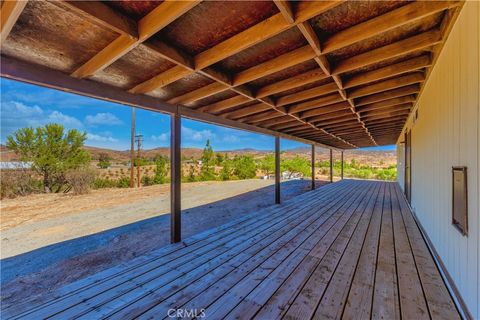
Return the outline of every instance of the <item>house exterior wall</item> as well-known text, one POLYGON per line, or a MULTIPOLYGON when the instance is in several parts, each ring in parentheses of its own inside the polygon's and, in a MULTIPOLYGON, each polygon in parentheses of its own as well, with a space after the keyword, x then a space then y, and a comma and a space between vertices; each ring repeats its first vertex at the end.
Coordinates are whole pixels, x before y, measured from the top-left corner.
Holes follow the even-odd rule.
POLYGON ((480 239, 479 235, 480 223, 479 192, 480 170, 480 127, 479 94, 480 90, 479 75, 480 1, 467 1, 454 25, 435 66, 415 107, 418 111, 418 117, 414 123, 411 115, 397 143, 399 149, 398 158, 399 183, 403 187, 404 154, 403 149, 404 133, 406 129, 412 131, 412 208, 453 281, 473 318, 480 319, 480 252, 480 239), (468 219, 469 229, 468 236, 463 236, 452 224, 452 166, 468 166, 468 219))

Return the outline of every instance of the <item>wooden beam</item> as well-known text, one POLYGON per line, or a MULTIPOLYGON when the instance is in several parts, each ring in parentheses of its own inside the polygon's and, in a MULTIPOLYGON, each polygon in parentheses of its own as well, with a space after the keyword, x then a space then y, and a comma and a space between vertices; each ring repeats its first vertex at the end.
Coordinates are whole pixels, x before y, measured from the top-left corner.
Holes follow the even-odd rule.
POLYGON ((323 53, 325 54, 345 47, 407 24, 418 20, 459 4, 452 1, 419 1, 401 7, 369 20, 338 32, 327 38, 323 44, 323 53))
POLYGON ((271 119, 282 117, 284 114, 279 112, 275 110, 268 110, 257 114, 237 119, 239 121, 246 122, 251 124, 260 122, 271 119))
POLYGON ((192 8, 197 5, 200 1, 165 1, 159 5, 138 22, 138 38, 132 36, 128 34, 123 34, 114 41, 73 72, 72 76, 79 78, 84 78, 89 77, 102 70, 116 61, 128 52, 179 17, 192 8))
POLYGON ((7 38, 28 2, 24 0, 10 0, 8 1, 3 1, 1 5, 0 12, 0 42, 2 45, 7 38))
POLYGON ((412 84, 419 83, 425 81, 425 77, 423 72, 416 72, 414 73, 394 78, 387 80, 374 84, 352 89, 348 91, 348 97, 351 99, 365 96, 401 87, 412 84))
POLYGON ((306 124, 303 128, 289 128, 281 131, 291 133, 289 132, 298 134, 306 132, 312 132, 316 130, 309 126, 307 128, 306 124))
POLYGON ((240 72, 233 76, 233 85, 236 86, 258 79, 282 70, 306 61, 311 59, 315 57, 315 52, 308 46, 304 46, 257 65, 246 70, 240 72))
POLYGON ((333 104, 316 108, 308 111, 302 112, 299 115, 300 118, 306 118, 314 116, 322 115, 331 113, 342 110, 348 109, 350 108, 350 104, 348 102, 344 101, 342 102, 333 104))
POLYGON ((341 180, 345 179, 344 178, 344 151, 341 151, 341 180))
POLYGON ((296 93, 281 97, 277 101, 276 106, 282 106, 308 99, 324 95, 337 91, 338 89, 335 83, 334 82, 318 86, 313 88, 302 91, 296 93))
POLYGON ((200 3, 202 1, 194 0, 189 0, 185 1, 166 1, 162 3, 150 12, 138 22, 139 41, 143 42, 150 37, 171 23, 200 3))
POLYGON ((401 110, 393 111, 386 113, 370 115, 363 116, 362 119, 365 121, 369 121, 378 120, 382 119, 393 118, 397 116, 407 115, 410 113, 409 109, 405 109, 401 110))
POLYGON ((406 115, 404 116, 399 116, 386 119, 382 120, 371 120, 365 121, 365 125, 370 126, 370 125, 388 123, 392 123, 394 122, 406 120, 407 116, 406 115))
POLYGON ((315 184, 316 180, 315 164, 315 147, 312 143, 311 148, 311 190, 314 190, 316 186, 315 184))
POLYGON ((280 205, 281 201, 280 177, 280 138, 279 136, 275 136, 275 203, 280 205))
POLYGON ((358 107, 357 108, 357 112, 363 113, 364 112, 372 111, 377 110, 381 110, 386 108, 388 109, 394 106, 408 104, 410 107, 414 101, 415 103, 415 96, 410 95, 408 96, 400 97, 382 101, 362 106, 358 107))
POLYGON ((301 122, 297 121, 294 119, 293 119, 289 122, 280 124, 271 126, 269 127, 271 130, 275 130, 275 131, 289 128, 302 126, 304 124, 301 122))
POLYGON ((299 75, 277 82, 267 85, 259 89, 258 90, 255 96, 256 98, 260 98, 264 97, 284 91, 286 91, 295 88, 321 80, 322 80, 328 77, 321 70, 317 69, 313 69, 299 75))
POLYGON ((170 198, 171 210, 170 214, 171 224, 171 242, 176 243, 181 241, 181 116, 177 113, 171 114, 171 138, 170 149, 171 153, 170 157, 171 165, 170 164, 171 172, 171 187, 170 198))
POLYGON ((138 38, 137 22, 118 12, 100 1, 52 1, 51 3, 75 14, 87 20, 111 30, 122 35, 126 35, 134 38, 138 38))
POLYGON ((353 119, 356 119, 354 120, 358 121, 354 116, 353 114, 349 115, 348 115, 340 117, 334 119, 330 119, 325 121, 311 122, 313 123, 319 127, 324 129, 329 125, 347 122, 349 122, 353 119))
POLYGON ((286 21, 281 13, 275 15, 241 32, 209 49, 206 50, 195 56, 195 65, 196 69, 202 69, 233 55, 254 45, 274 36, 279 33, 289 28, 290 24, 286 21))
POLYGON ((150 92, 163 87, 169 84, 181 79, 186 76, 193 72, 188 69, 181 66, 176 66, 171 68, 156 76, 148 80, 137 85, 128 91, 131 93, 138 94, 142 94, 150 92))
POLYGON ((213 82, 212 84, 205 86, 182 95, 171 99, 166 102, 176 104, 181 104, 185 105, 207 97, 211 96, 229 89, 229 87, 221 83, 217 82, 213 82))
POLYGON ((252 100, 244 96, 240 95, 230 98, 205 106, 201 107, 197 109, 198 111, 214 113, 218 113, 243 104, 248 102, 252 100))
POLYGON ((85 63, 74 71, 71 75, 73 77, 80 78, 84 78, 89 77, 102 70, 114 62, 134 48, 137 44, 137 39, 130 36, 122 34, 112 42, 99 52, 92 58, 85 63))
POLYGON ((306 120, 313 123, 332 119, 340 118, 346 116, 354 115, 354 114, 349 107, 348 109, 344 109, 336 112, 310 117, 306 120))
POLYGON ((285 19, 288 23, 292 24, 295 22, 294 19, 294 14, 292 10, 292 6, 291 6, 290 2, 281 0, 274 0, 274 2, 277 7, 285 19))
POLYGON ((292 117, 288 115, 284 115, 284 116, 273 118, 274 119, 265 120, 261 122, 257 123, 257 125, 264 127, 270 127, 275 125, 280 124, 291 122, 292 122, 293 119, 295 121, 292 117))
POLYGON ((298 23, 308 20, 329 10, 337 6, 342 4, 345 0, 335 0, 333 1, 300 1, 296 3, 295 18, 295 22, 298 23))
POLYGON ((333 151, 334 150, 330 149, 329 158, 329 162, 330 172, 329 176, 331 184, 333 181, 333 151))
POLYGON ((317 99, 301 103, 295 104, 289 107, 288 109, 288 113, 293 114, 300 112, 328 105, 339 102, 344 101, 344 99, 337 93, 333 94, 331 94, 317 99))
POLYGON ((360 114, 362 116, 361 117, 374 115, 383 114, 395 111, 401 110, 405 110, 412 109, 410 108, 414 105, 410 103, 403 103, 405 104, 393 105, 389 107, 378 109, 370 111, 365 111, 360 114))
POLYGON ((381 68, 371 71, 355 75, 344 81, 344 88, 346 89, 357 86, 369 83, 375 81, 398 75, 412 71, 418 70, 431 65, 431 60, 430 55, 423 55, 408 60, 397 63, 381 68))
POLYGON ((362 127, 360 123, 359 123, 357 119, 353 119, 353 117, 351 120, 347 122, 340 125, 339 124, 327 125, 323 128, 326 130, 337 130, 349 128, 357 128, 362 127))
POLYGON ((420 89, 420 84, 415 84, 395 89, 386 91, 357 99, 355 99, 355 104, 357 107, 362 106, 369 104, 386 100, 393 98, 405 96, 418 93, 420 89))
POLYGON ((219 115, 222 117, 230 119, 235 119, 258 113, 267 110, 271 109, 271 107, 263 103, 259 103, 246 107, 244 107, 238 110, 233 111, 221 114, 219 115))
POLYGON ((332 72, 332 74, 339 74, 347 72, 372 64, 389 59, 432 46, 442 41, 441 33, 436 29, 434 30, 428 31, 388 45, 375 49, 341 61, 338 63, 332 72))
POLYGON ((297 25, 298 28, 313 50, 318 57, 322 54, 321 49, 321 45, 317 35, 308 21, 303 22, 297 25))

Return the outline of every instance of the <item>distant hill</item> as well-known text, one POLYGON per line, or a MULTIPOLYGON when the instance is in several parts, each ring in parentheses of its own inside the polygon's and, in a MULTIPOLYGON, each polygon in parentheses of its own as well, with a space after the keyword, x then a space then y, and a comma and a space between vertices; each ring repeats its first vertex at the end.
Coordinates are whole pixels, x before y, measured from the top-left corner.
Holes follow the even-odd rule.
MULTIPOLYGON (((367 164, 379 166, 391 165, 396 163, 396 151, 380 151, 358 150, 346 150, 344 153, 344 159, 349 162, 353 159, 361 164, 367 164)), ((93 159, 98 159, 100 154, 105 153, 111 158, 113 162, 122 162, 129 161, 130 157, 130 150, 116 150, 87 146, 83 147, 90 153, 93 159)), ((251 155, 256 158, 260 158, 273 151, 259 150, 251 148, 246 148, 237 150, 219 151, 219 153, 226 154, 230 157, 237 155, 251 155)), ((282 157, 293 157, 297 155, 308 158, 310 158, 311 147, 297 147, 299 148, 290 149, 282 151, 282 157)), ((157 155, 169 156, 170 152, 169 148, 162 147, 158 148, 142 150, 142 156, 146 158, 153 158, 157 155)), ((198 148, 182 148, 182 157, 189 159, 199 159, 202 153, 202 149, 198 148)), ((5 145, 0 145, 0 157, 1 161, 12 161, 19 160, 17 156, 11 151, 7 149, 5 145)), ((316 155, 317 161, 329 160, 329 150, 317 148, 316 155)), ((340 152, 334 152, 334 159, 340 159, 340 152)))

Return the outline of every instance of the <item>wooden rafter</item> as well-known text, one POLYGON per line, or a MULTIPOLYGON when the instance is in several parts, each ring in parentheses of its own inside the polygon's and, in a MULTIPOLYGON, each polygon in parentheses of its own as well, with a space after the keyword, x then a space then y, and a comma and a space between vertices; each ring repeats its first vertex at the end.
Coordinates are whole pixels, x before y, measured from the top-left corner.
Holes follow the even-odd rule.
POLYGON ((451 7, 459 5, 458 3, 447 1, 429 1, 431 2, 417 1, 386 13, 382 15, 371 19, 336 33, 328 38, 324 41, 322 51, 328 53, 348 46, 374 36, 402 26, 451 7))
MULTIPOLYGON (((369 128, 383 123, 389 117, 403 116, 409 112, 436 60, 441 47, 462 4, 456 1, 412 2, 342 30, 321 40, 308 20, 339 5, 342 1, 294 2, 278 0, 274 1, 280 12, 248 28, 194 56, 190 56, 180 49, 181 45, 165 43, 158 39, 151 39, 143 44, 176 66, 132 87, 128 92, 142 94, 154 91, 194 73, 210 78, 214 82, 192 91, 171 97, 167 102, 173 104, 197 106, 195 102, 227 90, 239 95, 196 108, 196 112, 216 113, 222 119, 240 121, 264 126, 279 125, 282 132, 296 127, 282 127, 290 122, 310 131, 309 135, 335 144, 348 146, 377 144, 369 128), (291 28, 297 28, 309 44, 239 72, 234 75, 214 64, 291 28), (330 64, 330 53, 404 26, 417 24, 421 20, 429 23, 434 21, 435 14, 436 25, 407 38, 330 64), (301 74, 258 88, 250 87, 246 84, 302 63, 314 58, 320 69, 305 71, 301 74), (285 91, 301 87, 329 77, 330 82, 292 94, 281 94, 285 91), (356 133, 349 136, 338 134, 338 127, 356 133), (385 62, 396 58, 397 62, 385 66, 385 62), (369 71, 358 73, 357 69, 369 67, 369 71), (371 70, 371 66, 382 63, 382 67, 371 70), (401 61, 397 60, 407 54, 411 57, 401 61), (280 98, 273 96, 280 93, 280 98), (443 15, 436 14, 445 11, 443 15)), ((165 1, 137 22, 100 2, 62 2, 53 3, 68 8, 73 12, 117 33, 118 37, 72 74, 78 77, 87 77, 115 61, 189 10, 199 1, 182 3, 165 1)), ((396 123, 403 123, 404 119, 399 119, 396 123)))
POLYGON ((365 96, 398 88, 406 85, 418 83, 423 82, 425 79, 423 72, 416 72, 414 73, 395 78, 383 81, 375 84, 369 85, 359 88, 355 88, 348 91, 348 95, 351 99, 365 96))
POLYGON ((13 0, 9 1, 5 1, 1 4, 0 13, 0 43, 2 43, 6 40, 17 20, 27 4, 27 0, 13 0))
POLYGON ((428 31, 388 45, 375 49, 341 61, 335 67, 332 72, 334 74, 339 74, 347 72, 379 62, 407 54, 416 51, 430 47, 442 41, 441 33, 437 29, 428 31))
POLYGON ((422 68, 427 67, 431 65, 431 60, 430 55, 426 54, 421 56, 397 63, 381 68, 371 71, 363 73, 358 74, 349 78, 348 80, 344 81, 344 88, 346 89, 354 87, 394 76, 417 70, 421 70, 422 68))
POLYGON ((169 1, 164 2, 159 5, 138 22, 138 38, 131 35, 123 34, 72 73, 72 77, 82 78, 89 77, 102 70, 120 58, 141 43, 198 4, 201 1, 180 1, 179 2, 169 1))

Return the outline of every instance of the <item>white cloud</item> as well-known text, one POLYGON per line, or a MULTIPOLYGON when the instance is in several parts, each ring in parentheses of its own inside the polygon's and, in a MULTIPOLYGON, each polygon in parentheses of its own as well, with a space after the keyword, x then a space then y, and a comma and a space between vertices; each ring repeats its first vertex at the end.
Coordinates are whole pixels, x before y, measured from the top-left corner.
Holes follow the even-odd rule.
POLYGON ((80 120, 57 111, 53 111, 48 117, 47 121, 45 122, 50 123, 57 123, 62 124, 65 128, 70 129, 82 129, 83 125, 80 120))
POLYGON ((117 117, 111 113, 98 113, 95 115, 87 115, 85 118, 85 122, 90 125, 121 125, 123 122, 117 117))
POLYGON ((110 136, 105 136, 89 133, 87 133, 87 142, 118 142, 118 139, 116 139, 110 136))
POLYGON ((183 126, 182 127, 182 139, 186 141, 201 142, 205 141, 208 139, 214 139, 215 135, 212 131, 208 130, 196 130, 183 126))
POLYGON ((1 129, 2 139, 16 130, 25 127, 35 127, 42 126, 49 123, 60 123, 67 129, 83 129, 83 124, 77 118, 66 115, 58 111, 47 112, 37 105, 32 106, 28 106, 22 103, 14 101, 4 102, 2 101, 0 109, 1 111, 1 129))
POLYGON ((150 136, 153 141, 164 142, 165 142, 169 141, 170 135, 168 132, 155 136, 155 135, 150 136))

